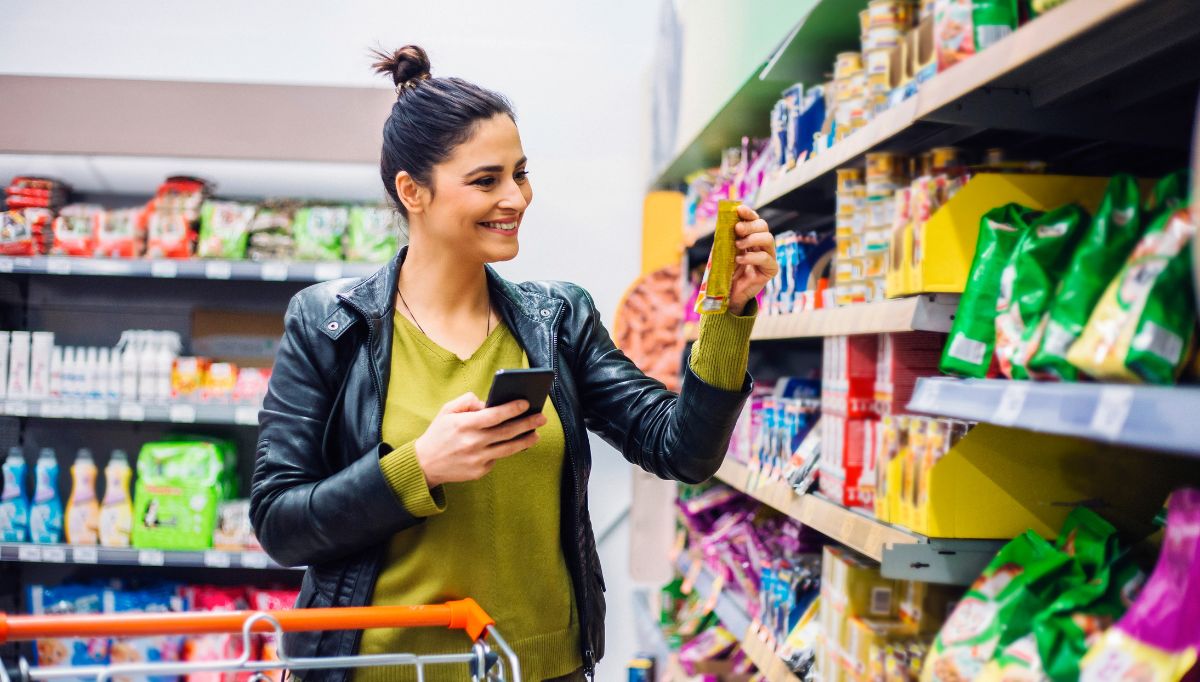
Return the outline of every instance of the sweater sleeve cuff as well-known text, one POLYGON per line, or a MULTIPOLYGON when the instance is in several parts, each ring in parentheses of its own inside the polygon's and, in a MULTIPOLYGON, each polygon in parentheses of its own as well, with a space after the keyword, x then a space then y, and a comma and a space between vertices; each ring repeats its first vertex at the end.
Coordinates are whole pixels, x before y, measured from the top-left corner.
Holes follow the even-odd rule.
POLYGON ((742 387, 747 369, 751 332, 757 315, 757 302, 752 299, 747 305, 741 316, 728 313, 702 315, 698 339, 693 345, 689 362, 694 373, 707 384, 723 390, 736 391, 742 387))
POLYGON ((423 471, 416 457, 415 444, 410 442, 380 457, 380 468, 397 498, 409 513, 418 518, 433 516, 445 510, 444 492, 441 485, 431 490, 427 484, 423 471))

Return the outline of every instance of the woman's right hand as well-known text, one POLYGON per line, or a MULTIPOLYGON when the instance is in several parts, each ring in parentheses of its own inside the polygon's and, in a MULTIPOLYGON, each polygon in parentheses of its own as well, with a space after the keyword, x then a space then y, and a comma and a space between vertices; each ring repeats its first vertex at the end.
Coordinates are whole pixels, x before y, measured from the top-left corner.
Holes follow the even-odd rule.
POLYGON ((475 394, 468 392, 444 405, 421 436, 414 443, 416 456, 430 488, 446 483, 476 480, 488 473, 498 460, 514 455, 531 447, 539 438, 534 430, 547 422, 545 416, 538 414, 519 419, 513 419, 528 410, 528 401, 520 400, 489 408, 475 394))

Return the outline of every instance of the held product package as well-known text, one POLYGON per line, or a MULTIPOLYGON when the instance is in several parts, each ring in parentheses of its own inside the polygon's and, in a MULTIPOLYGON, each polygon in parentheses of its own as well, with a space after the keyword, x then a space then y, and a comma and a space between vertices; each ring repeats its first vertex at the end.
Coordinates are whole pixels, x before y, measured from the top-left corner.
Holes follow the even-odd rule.
POLYGON ((224 201, 205 201, 200 212, 200 229, 196 255, 202 258, 215 258, 241 260, 245 257, 249 235, 250 226, 254 219, 256 209, 255 205, 224 201))
POLYGON ((1176 491, 1170 498, 1165 536, 1158 561, 1150 578, 1125 615, 1090 647, 1080 666, 1082 682, 1118 682, 1124 680, 1150 680, 1168 682, 1182 679, 1195 664, 1200 647, 1200 631, 1195 627, 1200 617, 1200 491, 1188 488, 1176 491))
MULTIPOLYGON (((163 613, 184 611, 184 601, 175 585, 169 583, 140 589, 108 589, 104 595, 104 612, 109 613, 163 613)), ((174 662, 180 660, 185 638, 177 635, 124 638, 111 640, 109 651, 109 663, 113 665, 174 662)), ((120 675, 113 678, 117 682, 176 682, 177 676, 120 675)))
MULTIPOLYGON (((27 597, 29 610, 32 615, 98 614, 102 612, 105 588, 98 585, 80 585, 64 584, 53 587, 34 585, 30 587, 27 597)), ((105 638, 71 639, 62 638, 42 638, 35 642, 35 664, 40 667, 60 667, 107 664, 109 660, 109 640, 105 638)), ((69 678, 73 681, 85 678, 69 678)))
POLYGON ((345 248, 345 260, 381 263, 389 260, 396 252, 400 245, 400 235, 404 221, 398 212, 390 208, 370 206, 355 206, 350 209, 345 248))
POLYGON ((936 0, 934 7, 934 39, 938 70, 941 71, 985 49, 1013 32, 1017 28, 1018 15, 1017 0, 936 0))
POLYGON ((974 378, 984 378, 989 372, 994 354, 996 329, 995 325, 996 309, 1002 273, 1037 213, 1014 202, 991 210, 982 217, 977 246, 966 287, 961 299, 940 364, 941 371, 949 374, 974 378))
POLYGON ((741 202, 721 200, 718 207, 718 213, 713 244, 701 284, 699 296, 696 306, 696 312, 702 314, 723 313, 728 310, 733 278, 736 267, 736 242, 735 226, 739 219, 737 209, 741 202))
POLYGON ((197 550, 211 547, 219 502, 229 497, 231 470, 234 456, 232 446, 218 442, 196 440, 146 443, 137 457, 137 479, 135 484, 132 541, 133 547, 180 550, 197 550))
POLYGON ((1029 378, 1026 365, 1030 356, 1037 346, 1037 328, 1049 304, 1057 283, 1067 268, 1075 245, 1078 241, 1087 218, 1086 212, 1077 205, 1069 204, 1043 214, 1033 221, 1002 273, 996 311, 996 355, 1002 373, 1007 377, 1020 379, 1029 378))
POLYGON ((1191 255, 1189 247, 1196 229, 1186 209, 1173 213, 1163 212, 1148 229, 1096 306, 1081 336, 1069 349, 1067 359, 1079 370, 1101 380, 1170 384, 1174 382, 1187 359, 1192 345, 1196 321, 1195 298, 1191 278, 1191 255))
POLYGON ((1049 375, 1061 380, 1074 381, 1079 373, 1066 357, 1068 350, 1082 332, 1093 309, 1137 242, 1143 224, 1138 185, 1132 175, 1120 174, 1112 178, 1097 212, 1073 255, 1067 272, 1060 282, 1045 319, 1041 342, 1028 364, 1031 372, 1049 375))
POLYGON ((343 240, 346 234, 349 220, 349 208, 342 206, 313 206, 303 208, 296 212, 293 224, 293 229, 295 244, 295 258, 299 260, 322 261, 338 261, 343 259, 343 240))

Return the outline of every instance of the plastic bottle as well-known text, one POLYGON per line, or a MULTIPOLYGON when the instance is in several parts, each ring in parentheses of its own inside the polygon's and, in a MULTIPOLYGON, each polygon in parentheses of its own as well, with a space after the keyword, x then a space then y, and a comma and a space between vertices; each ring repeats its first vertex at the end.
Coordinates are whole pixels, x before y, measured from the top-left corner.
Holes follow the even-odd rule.
POLYGON ((122 396, 123 381, 122 368, 122 357, 117 349, 115 348, 109 351, 109 364, 108 393, 107 398, 110 400, 119 400, 122 396))
POLYGON ((157 397, 157 362, 158 348, 149 335, 153 332, 142 332, 141 341, 138 345, 138 399, 144 402, 154 402, 157 397))
POLYGON ((93 382, 93 392, 97 400, 108 400, 109 394, 110 357, 108 348, 97 348, 97 363, 94 371, 93 382))
POLYGON ((97 385, 99 362, 99 356, 97 347, 88 347, 86 351, 84 365, 82 375, 82 392, 87 399, 95 399, 99 397, 97 389, 97 385))
POLYGON ((132 506, 130 490, 132 471, 125 452, 121 450, 115 450, 105 468, 106 487, 99 517, 99 536, 100 544, 107 547, 130 547, 132 517, 132 506))
POLYGON ((160 401, 170 400, 171 394, 171 376, 176 354, 164 339, 164 342, 160 343, 155 358, 155 371, 156 385, 155 396, 160 401))
POLYGON ((71 468, 72 486, 71 493, 66 506, 66 539, 69 544, 82 545, 94 545, 98 542, 99 508, 96 492, 96 486, 98 471, 90 450, 82 447, 78 452, 74 463, 71 468))
POLYGON ((63 357, 60 380, 60 395, 64 398, 70 398, 74 397, 72 393, 74 389, 73 380, 73 375, 75 364, 75 351, 73 347, 65 347, 63 357))
POLYGON ((121 375, 121 399, 127 401, 135 401, 139 400, 138 387, 138 353, 136 345, 131 340, 122 348, 120 369, 121 375))
POLYGON ((29 505, 26 475, 26 463, 23 451, 19 446, 10 447, 8 456, 3 465, 4 488, 0 501, 0 540, 7 542, 28 542, 29 505))
POLYGON ((62 541, 63 516, 61 500, 58 489, 58 464, 55 452, 50 448, 42 448, 35 466, 35 489, 29 515, 30 519, 29 528, 31 541, 37 543, 58 543, 62 541))
POLYGON ((50 372, 50 396, 54 398, 60 398, 62 394, 63 383, 62 382, 63 374, 64 348, 60 346, 55 346, 52 353, 50 372))

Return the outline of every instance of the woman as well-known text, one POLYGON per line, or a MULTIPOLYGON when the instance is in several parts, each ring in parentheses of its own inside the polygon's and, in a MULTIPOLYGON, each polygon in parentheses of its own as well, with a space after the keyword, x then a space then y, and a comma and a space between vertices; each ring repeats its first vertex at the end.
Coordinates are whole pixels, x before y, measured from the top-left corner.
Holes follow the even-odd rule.
MULTIPOLYGON (((410 244, 386 267, 361 281, 342 280, 311 286, 292 299, 262 415, 251 505, 254 527, 265 550, 282 565, 306 565, 299 607, 421 604, 472 596, 493 616, 519 656, 526 680, 589 677, 603 650, 604 586, 586 501, 590 454, 585 428, 597 432, 635 464, 665 479, 701 482, 717 471, 751 382, 745 372, 755 296, 777 270, 772 235, 752 211, 743 207, 737 228, 739 253, 730 314, 706 316, 678 396, 643 374, 614 346, 589 295, 576 285, 553 282, 509 283, 486 265, 516 257, 520 224, 533 195, 513 111, 504 97, 457 78, 431 78, 428 57, 419 47, 406 46, 375 65, 397 85, 397 100, 384 127, 381 172, 385 188, 410 225, 410 244), (487 408, 481 400, 498 368, 549 367, 556 372, 552 393, 541 414, 514 420, 528 408, 522 402, 487 408)), ((462 652, 467 644, 460 633, 431 629, 355 631, 289 636, 290 655, 323 656, 409 651, 419 653, 462 652)), ((399 679, 413 671, 359 669, 356 681, 399 679)), ((428 679, 462 679, 464 669, 429 668, 428 679)), ((344 681, 346 671, 310 672, 305 679, 344 681)))

